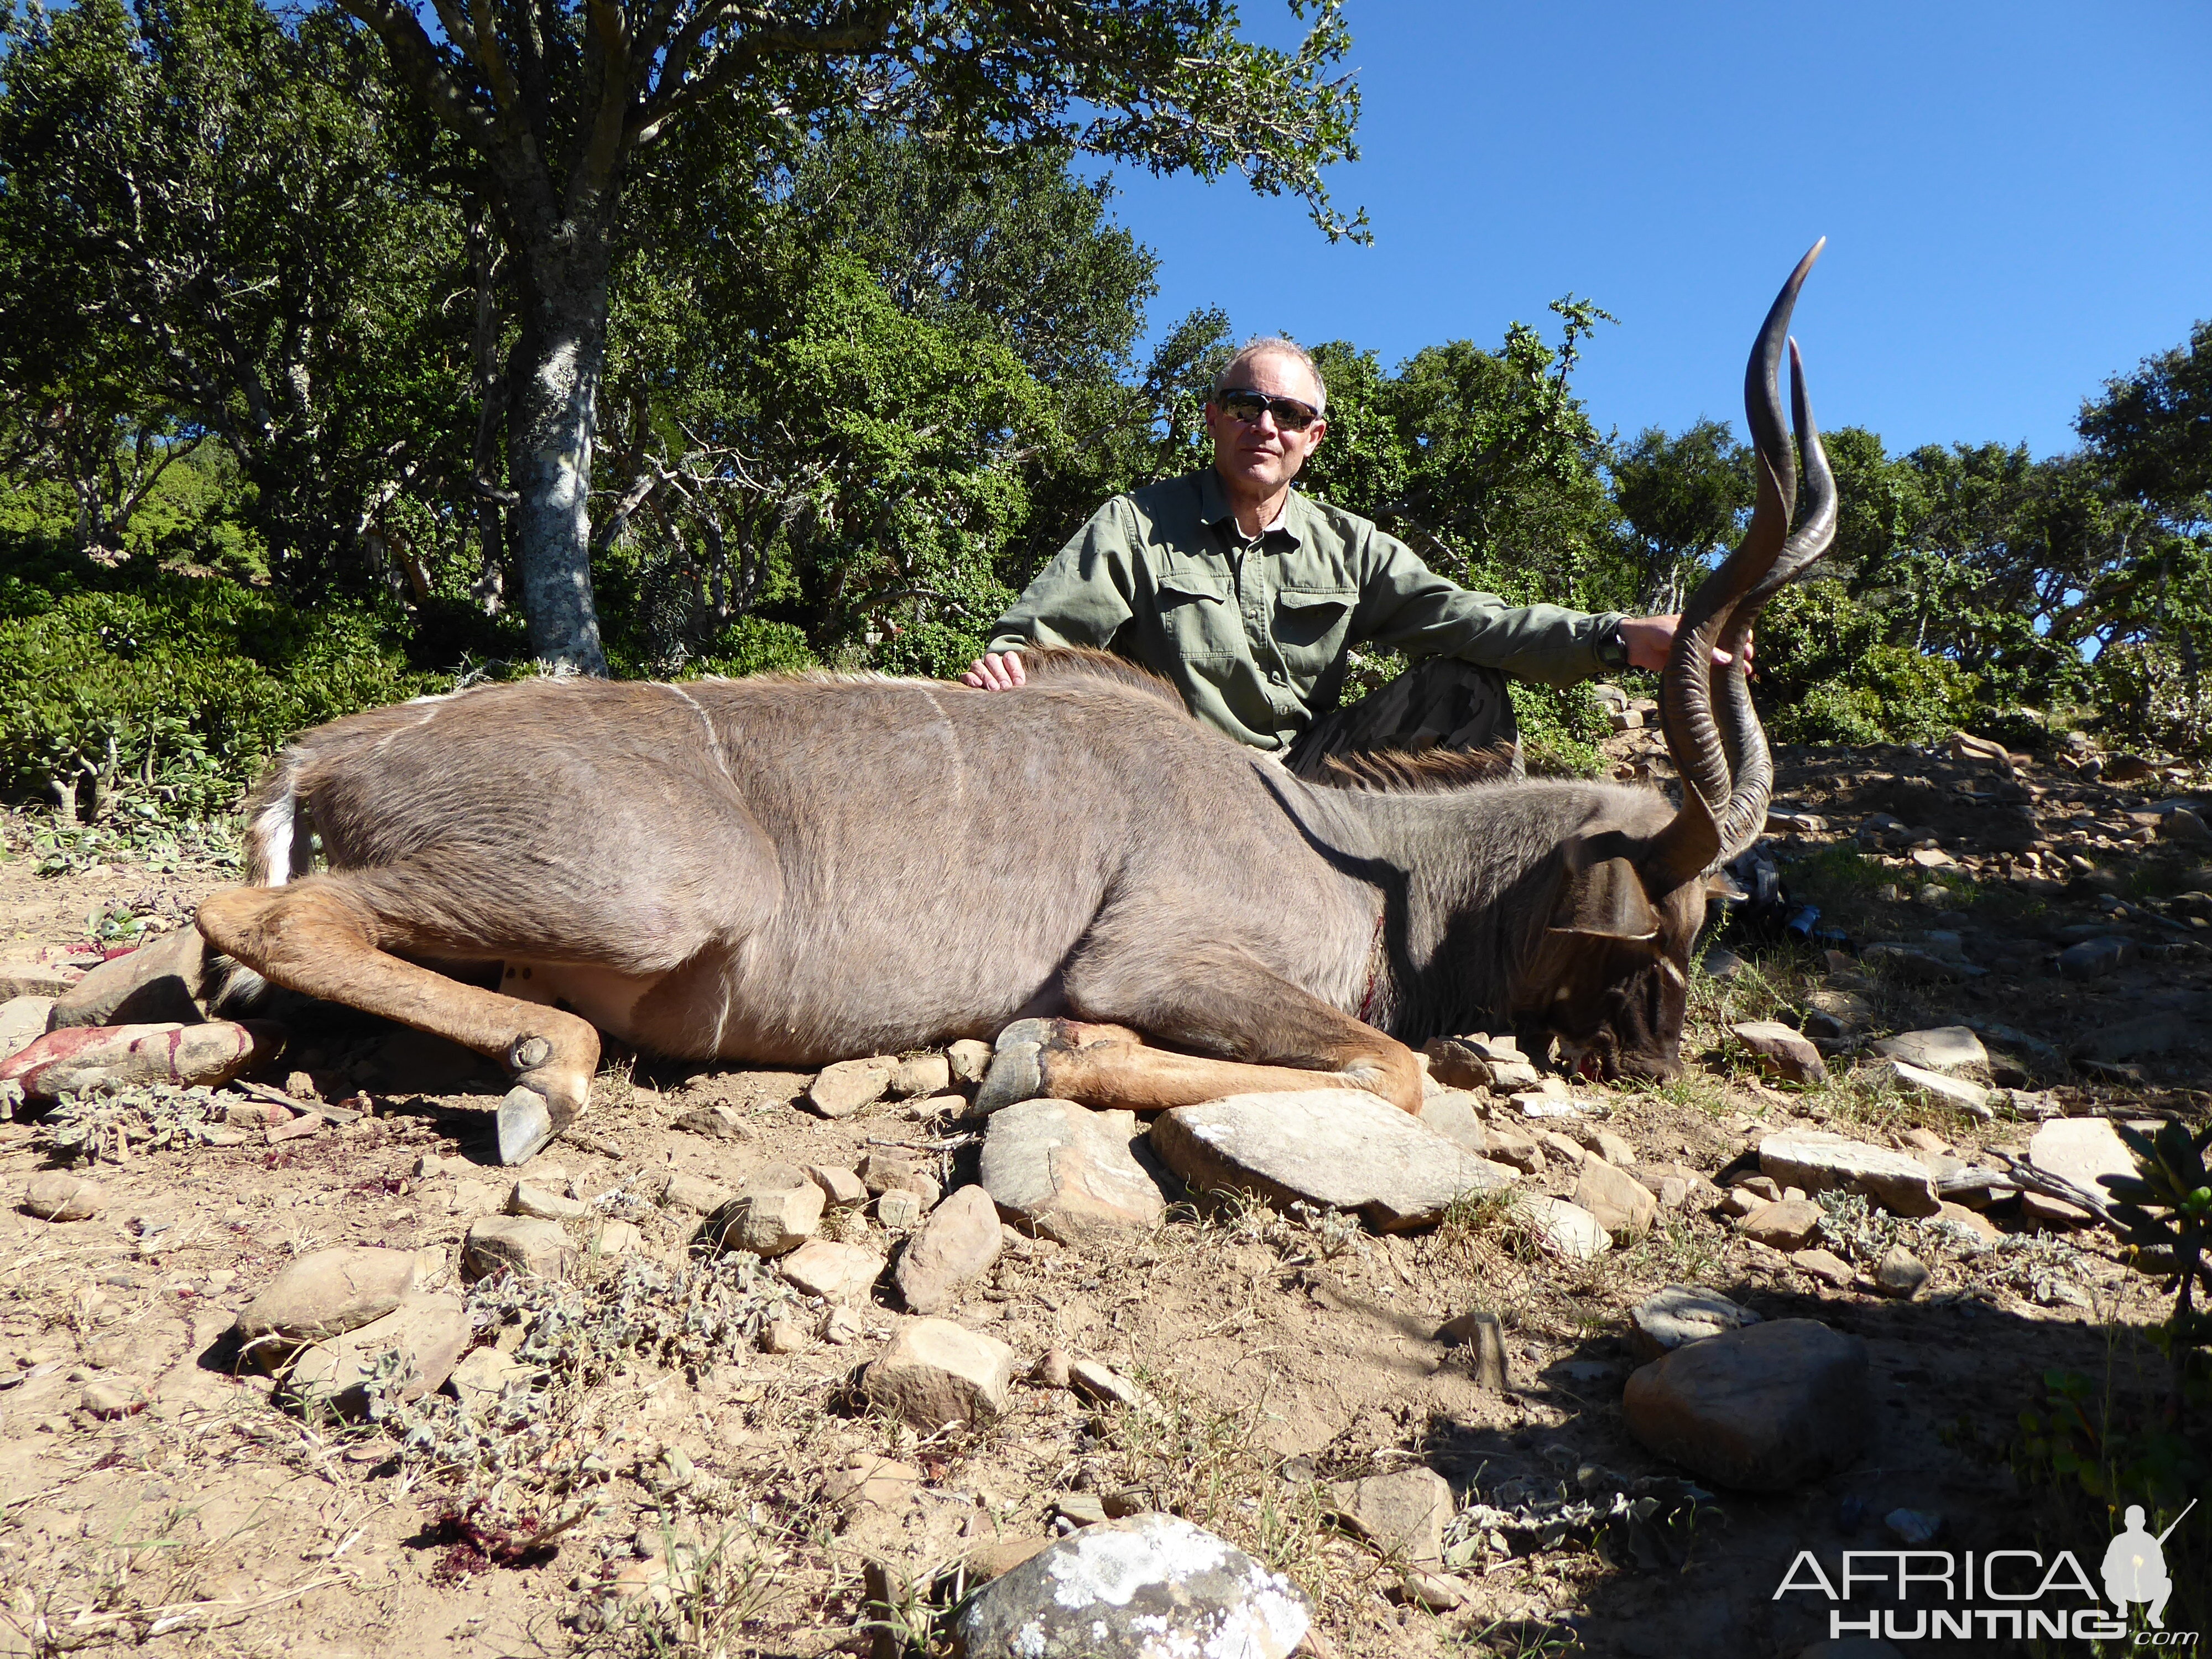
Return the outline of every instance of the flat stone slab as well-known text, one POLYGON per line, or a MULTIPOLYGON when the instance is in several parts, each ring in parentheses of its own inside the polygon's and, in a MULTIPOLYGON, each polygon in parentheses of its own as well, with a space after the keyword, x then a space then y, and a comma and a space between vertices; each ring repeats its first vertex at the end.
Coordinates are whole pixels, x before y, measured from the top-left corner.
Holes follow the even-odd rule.
POLYGON ((803 1293, 833 1302, 864 1300, 885 1267, 886 1257, 861 1245, 815 1238, 780 1259, 777 1267, 784 1278, 803 1293))
POLYGON ((1418 1468, 1334 1484, 1330 1490, 1330 1510, 1339 1519, 1386 1554, 1418 1563, 1436 1564, 1441 1562, 1443 1533, 1457 1510, 1449 1485, 1431 1468, 1418 1468))
POLYGON ((1095 1111, 1064 1099, 1037 1098, 1006 1107, 988 1118, 979 1168, 981 1185, 1006 1221, 1024 1231, 1079 1247, 1148 1232, 1161 1222, 1167 1203, 1159 1184, 1137 1152, 1143 1132, 1133 1111, 1095 1111))
POLYGON ((1761 1322, 1759 1314, 1713 1291, 1702 1287, 1675 1285, 1663 1288, 1642 1302, 1632 1312, 1631 1343, 1645 1359, 1655 1359, 1689 1343, 1719 1335, 1724 1332, 1761 1322))
POLYGON ((2106 1176, 2134 1176, 2136 1173, 2135 1160, 2111 1121, 2104 1118, 2056 1119, 2041 1126, 2029 1141, 2028 1158, 2037 1168, 2069 1181, 2110 1203, 2114 1201, 2109 1188, 2101 1183, 2106 1176))
POLYGON ((1897 1213, 1915 1217, 1936 1215, 1941 1206, 1934 1176, 1925 1165, 1911 1155, 1825 1132, 1799 1131, 1766 1136, 1759 1143, 1760 1170, 1783 1187, 1797 1186, 1809 1194, 1838 1188, 1857 1191, 1897 1213))
POLYGON ((1944 1073, 1987 1069, 1989 1055, 1980 1038, 1967 1026, 1948 1026, 1905 1032, 1874 1042, 1870 1046, 1875 1053, 1924 1069, 1944 1073))
POLYGON ((1979 1116, 1990 1113, 1990 1091, 1972 1080, 1929 1069, 1902 1059, 1890 1058, 1881 1062, 1876 1077, 1893 1085, 1906 1094, 1955 1106, 1979 1116))
POLYGON ((1127 1656, 1127 1659, 1285 1659, 1304 1640, 1311 1610, 1301 1589, 1222 1539, 1180 1517, 1151 1513, 1090 1526, 1052 1544, 993 1581, 971 1601, 957 1621, 957 1634, 969 1659, 1048 1659, 1051 1656, 1127 1656))
POLYGON ((1751 1492, 1783 1492, 1850 1465, 1863 1449, 1871 1427, 1869 1354, 1864 1342, 1810 1320, 1783 1320, 1743 1327, 1682 1346, 1631 1375, 1623 1400, 1624 1413, 1631 1431, 1645 1448, 1720 1486, 1751 1492))
POLYGON ((1237 1096, 1164 1112, 1154 1123, 1151 1140, 1164 1163, 1195 1189, 1250 1191, 1280 1208, 1297 1200, 1360 1213, 1380 1231, 1399 1231, 1433 1223, 1464 1194, 1498 1188, 1513 1180, 1513 1171, 1474 1155, 1364 1090, 1330 1090, 1237 1096))

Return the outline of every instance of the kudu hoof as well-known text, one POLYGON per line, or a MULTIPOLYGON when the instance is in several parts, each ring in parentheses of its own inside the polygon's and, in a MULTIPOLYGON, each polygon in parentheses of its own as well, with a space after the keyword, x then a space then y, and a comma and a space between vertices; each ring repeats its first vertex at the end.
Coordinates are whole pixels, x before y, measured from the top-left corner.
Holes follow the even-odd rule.
POLYGON ((497 1132, 500 1162, 507 1167, 520 1164, 537 1154, 574 1120, 574 1113, 560 1111, 546 1096, 526 1085, 517 1085, 503 1097, 497 1112, 497 1132))
MULTIPOLYGON (((1002 1109, 1041 1096, 1044 1091, 1042 1044, 1033 1037, 1018 1037, 1009 1043, 1002 1032, 999 1047, 975 1096, 969 1115, 984 1118, 1002 1109)), ((1046 1022, 1024 1020, 1020 1025, 1039 1027, 1042 1036, 1046 1022)), ((1009 1033, 1019 1029, 1009 1027, 1009 1033)))

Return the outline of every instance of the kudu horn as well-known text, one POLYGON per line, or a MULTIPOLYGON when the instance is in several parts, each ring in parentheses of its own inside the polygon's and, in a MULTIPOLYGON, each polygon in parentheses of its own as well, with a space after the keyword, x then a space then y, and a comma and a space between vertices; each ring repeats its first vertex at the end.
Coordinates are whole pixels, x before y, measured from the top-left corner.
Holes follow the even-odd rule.
POLYGON ((1813 422, 1803 374, 1787 329, 1798 292, 1826 242, 1822 238, 1800 260, 1771 307, 1747 362, 1744 396, 1758 473, 1753 516, 1741 543, 1700 585, 1686 606, 1662 680, 1660 699, 1664 739, 1681 780, 1681 808, 1647 855, 1641 871, 1655 896, 1696 878, 1749 843, 1762 828, 1771 784, 1771 764, 1749 699, 1740 647, 1771 592, 1809 567, 1833 537, 1834 489, 1813 422), (1778 380, 1785 348, 1792 357, 1793 416, 1813 501, 1805 522, 1795 536, 1789 533, 1797 500, 1797 463, 1784 420, 1778 380), (1717 645, 1732 656, 1717 697, 1712 652, 1717 645), (1727 724, 1716 719, 1717 701, 1727 724))

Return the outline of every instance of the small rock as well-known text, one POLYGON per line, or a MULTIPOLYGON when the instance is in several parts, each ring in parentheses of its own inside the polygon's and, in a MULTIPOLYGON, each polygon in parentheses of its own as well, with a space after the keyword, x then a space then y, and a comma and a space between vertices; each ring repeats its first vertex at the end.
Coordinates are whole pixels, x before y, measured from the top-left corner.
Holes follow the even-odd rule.
POLYGON ((634 1224, 618 1219, 604 1219, 592 1229, 588 1248, 591 1254, 600 1256, 608 1256, 637 1252, 644 1248, 644 1237, 640 1228, 634 1224))
POLYGON ((685 1110, 674 1118, 672 1127, 678 1130, 719 1139, 736 1139, 746 1138, 750 1133, 743 1120, 727 1106, 715 1103, 685 1110))
POLYGON ((1737 1185, 1729 1189, 1721 1200, 1720 1208, 1725 1215, 1738 1218, 1747 1217, 1776 1201, 1743 1185, 1737 1185))
POLYGON ((911 1230, 921 1223, 924 1212, 921 1196, 910 1189, 901 1188, 884 1190, 876 1200, 876 1214, 878 1221, 887 1231, 902 1231, 911 1230))
POLYGON ((226 1125, 241 1128, 264 1128, 292 1121, 295 1115, 287 1108, 271 1102, 247 1100, 228 1103, 224 1109, 223 1120, 226 1125))
POLYGON ((1725 982, 1739 976, 1747 966, 1741 957, 1722 946, 1713 945, 1706 951, 1700 965, 1705 976, 1717 981, 1725 982))
POLYGON ((1508 1125, 1485 1126, 1488 1150, 1485 1155, 1492 1160, 1526 1173, 1538 1173, 1546 1167, 1547 1160, 1539 1141, 1523 1131, 1508 1125))
POLYGON ((1437 1333, 1437 1340, 1465 1344, 1468 1347, 1475 1379, 1481 1386, 1502 1394, 1510 1388, 1510 1365, 1500 1319, 1496 1313, 1478 1310, 1459 1316, 1443 1326, 1437 1333))
POLYGON ((1640 1303, 1632 1312, 1632 1345, 1644 1359, 1654 1359, 1684 1345, 1759 1322, 1759 1315, 1711 1290, 1678 1285, 1668 1286, 1640 1303))
POLYGON ((820 1224, 824 1205, 824 1191, 799 1170, 790 1165, 777 1165, 750 1181, 720 1231, 724 1249, 745 1249, 764 1256, 778 1256, 796 1249, 814 1234, 820 1224), (756 1184, 772 1180, 775 1185, 756 1184))
POLYGON ((862 1246, 816 1238, 809 1240, 780 1260, 777 1268, 783 1277, 803 1293, 834 1302, 864 1299, 885 1267, 885 1257, 862 1246))
POLYGON ((1445 1573, 1415 1566, 1405 1569, 1400 1575, 1398 1589, 1399 1599, 1433 1613, 1449 1612, 1466 1603, 1472 1591, 1466 1581, 1445 1573))
POLYGON ((987 1586, 969 1601, 957 1620, 956 1633, 969 1659, 1033 1659, 1036 1655, 1223 1656, 1223 1659, 1286 1659, 1306 1637, 1311 1613, 1302 1590, 1219 1538, 1177 1516, 1151 1513, 1091 1526, 1057 1541, 987 1586))
POLYGON ((1986 1243, 1993 1243, 2001 1236, 1996 1227, 1978 1212, 1960 1204, 1945 1200, 1934 1220, 1948 1224, 1986 1243))
POLYGON ((1984 1118, 1990 1115, 1990 1091, 1972 1081, 1928 1070, 1903 1060, 1893 1059, 1884 1061, 1873 1073, 1877 1080, 1887 1083, 1909 1095, 1952 1106, 1984 1118))
POLYGON ((219 1086, 251 1068, 275 1059, 283 1046, 280 1029, 270 1024, 213 1021, 191 1025, 174 1024, 70 1027, 52 1030, 0 1063, 0 1083, 13 1081, 31 1098, 52 1099, 65 1093, 108 1092, 155 1084, 219 1086))
POLYGON ((1158 1181, 1137 1154, 1142 1132, 1132 1111, 1094 1111, 1066 1100, 1036 1098, 1005 1108, 988 1119, 979 1169, 981 1185, 1005 1218, 1026 1231, 1079 1248, 1141 1235, 1158 1226, 1167 1202, 1158 1181))
POLYGON ((2061 1200, 2033 1191, 2023 1191, 2021 1197, 2021 1212, 2026 1218, 2048 1225, 2069 1227, 2088 1224, 2094 1218, 2086 1209, 2061 1200))
POLYGON ((807 1089, 807 1100, 823 1116, 835 1120, 848 1117, 887 1094, 900 1064, 894 1057, 878 1056, 835 1063, 819 1073, 807 1089))
POLYGON ((339 1335, 389 1314, 416 1287, 420 1263, 412 1251, 356 1247, 338 1247, 315 1251, 295 1260, 276 1276, 237 1316, 236 1328, 247 1343, 273 1337, 297 1344, 339 1335))
MULTIPOLYGON (((955 1304, 963 1289, 987 1272, 1003 1248, 997 1208, 983 1186, 971 1185, 959 1188, 931 1214, 901 1255, 895 1279, 908 1307, 921 1314, 938 1313, 955 1304)), ((990 1120, 994 1124, 1006 1115, 1003 1111, 990 1120)))
POLYGON ((1328 1490, 1331 1512, 1360 1536, 1375 1544, 1384 1553, 1419 1564, 1440 1563, 1443 1552, 1443 1534, 1457 1509, 1449 1484, 1431 1469, 1418 1468, 1332 1485, 1328 1490))
POLYGON ((883 1352, 868 1367, 861 1385, 869 1401, 927 1435, 949 1424, 985 1424, 1002 1416, 1009 1407, 1012 1352, 1005 1343, 940 1318, 921 1318, 902 1327, 883 1352))
POLYGON ((135 1414, 145 1409, 149 1399, 143 1387, 131 1379, 112 1377, 94 1379, 84 1385, 80 1399, 81 1407, 99 1419, 114 1419, 135 1414))
POLYGON ((1965 1071, 1987 1072, 1990 1057, 1979 1037, 1967 1026, 1950 1026, 1905 1032, 1870 1044, 1875 1053, 1924 1069, 1946 1073, 1965 1071))
POLYGON ((1135 1382, 1097 1361, 1079 1360, 1072 1362, 1067 1368, 1068 1385, 1074 1392, 1099 1404, 1135 1407, 1144 1402, 1146 1396, 1135 1382))
POLYGON ((1984 970, 1959 961, 1948 961, 1929 951, 1892 942, 1879 942, 1868 945, 1861 952, 1860 961, 1868 970, 1884 973, 1910 983, 1932 983, 1978 976, 1984 970))
POLYGON ((1818 1084, 1827 1077, 1827 1065, 1805 1033, 1790 1029, 1779 1020, 1741 1020, 1729 1027, 1729 1033, 1759 1058, 1759 1069, 1790 1084, 1818 1084))
POLYGON ((532 1218, 489 1216, 472 1222, 462 1243, 462 1276, 471 1280, 505 1268, 529 1276, 552 1278, 565 1275, 574 1253, 568 1236, 558 1223, 532 1218))
POLYGON ((856 1208, 866 1202, 867 1190, 856 1171, 837 1166, 816 1165, 806 1168, 807 1176, 822 1189, 826 1205, 832 1208, 856 1208))
POLYGON ((2057 963, 2062 977, 2083 980, 2102 977, 2133 963, 2139 953, 2133 940, 2121 936, 2106 936, 2081 941, 2061 951, 2057 963))
POLYGON ((1813 1201, 1800 1199, 1770 1202, 1737 1221, 1736 1231, 1742 1236, 1770 1248, 1787 1251, 1802 1249, 1818 1234, 1825 1212, 1813 1201))
POLYGON ((1755 1174, 1744 1176, 1736 1183, 1737 1187, 1766 1201, 1778 1201, 1785 1195, 1781 1186, 1774 1178, 1764 1174, 1755 1174))
POLYGON ((532 1182, 518 1182, 511 1190, 506 1207, 510 1214, 555 1221, 578 1220, 592 1213, 591 1206, 532 1182))
POLYGON ((1608 1234, 1615 1237, 1638 1237, 1648 1231, 1658 1211, 1657 1199, 1632 1176, 1599 1158, 1587 1160, 1571 1198, 1574 1203, 1590 1213, 1608 1234))
POLYGON ((1765 1322, 1686 1344, 1632 1373, 1622 1403, 1628 1426, 1640 1444, 1721 1486, 1753 1492, 1783 1492, 1847 1466, 1861 1453, 1871 1425, 1868 1353, 1864 1342, 1808 1320, 1765 1322))
POLYGON ((1762 1172, 1777 1182, 1802 1187, 1810 1194, 1840 1187, 1857 1191, 1897 1213, 1910 1216, 1934 1215, 1941 1204, 1932 1176, 1923 1164, 1908 1154, 1826 1133, 1800 1131, 1767 1136, 1759 1142, 1759 1153, 1762 1172))
POLYGON ((994 1052, 990 1043, 975 1039, 961 1039, 948 1046, 946 1055, 952 1080, 962 1085, 981 1085, 994 1052))
POLYGON ((757 1343, 763 1352, 777 1355, 786 1355, 804 1351, 809 1340, 805 1328, 797 1320, 787 1316, 770 1319, 763 1326, 757 1343))
POLYGON ((2212 846, 2212 827, 2198 811, 2187 807, 2175 806, 2162 815, 2158 829, 2160 837, 2190 846, 2201 847, 2212 846))
POLYGON ((496 1188, 489 1182, 459 1180, 455 1182, 447 1202, 447 1212, 451 1214, 473 1217, 497 1208, 499 1194, 496 1188))
POLYGON ((98 1213, 106 1201, 106 1191, 98 1182, 63 1171, 46 1171, 32 1176, 27 1182, 21 1209, 36 1218, 51 1222, 70 1222, 88 1219, 98 1213))
POLYGON ((1072 1375, 1072 1365, 1069 1355, 1065 1348, 1055 1346, 1048 1349, 1033 1367, 1032 1374, 1036 1380, 1048 1387, 1065 1389, 1069 1386, 1072 1375))
POLYGON ((1494 1080, 1491 1058, 1479 1044, 1464 1038, 1437 1036, 1425 1042, 1422 1052, 1428 1060, 1429 1075, 1443 1086, 1466 1091, 1490 1089, 1494 1080))
POLYGON ((895 1097, 902 1098, 943 1094, 951 1087, 952 1077, 949 1057, 943 1054, 923 1054, 898 1061, 887 1091, 895 1097))
POLYGON ((720 1185, 689 1174, 678 1172, 669 1176, 663 1189, 661 1201, 665 1206, 690 1210, 703 1215, 715 1212, 732 1202, 734 1195, 720 1185))
POLYGON ((860 1454, 828 1474, 823 1484, 823 1498, 842 1515, 849 1517, 867 1506, 892 1511, 904 1507, 926 1482, 921 1470, 905 1463, 871 1454, 860 1454))
POLYGON ((1923 847, 1912 849, 1909 855, 1911 862, 1921 868, 1930 869, 1950 868, 1955 866, 1957 860, 1939 848, 1923 847))
POLYGON ((1536 1087, 1542 1078, 1533 1064, 1522 1060, 1500 1060, 1491 1061, 1493 1092, 1536 1087))
POLYGON ((1930 1129, 1917 1126, 1905 1131, 1901 1138, 1909 1148, 1925 1153, 1937 1155, 1948 1155, 1950 1150, 1949 1144, 1930 1129))
MULTIPOLYGON (((403 1357, 393 1392, 402 1402, 415 1400, 442 1385, 473 1340, 472 1321, 461 1298, 452 1294, 416 1294, 407 1297, 392 1312, 347 1333, 301 1348, 284 1376, 286 1392, 302 1403, 357 1416, 369 1406, 366 1384, 382 1370, 387 1355, 396 1352, 403 1357)), ((516 1224, 544 1227, 551 1224, 526 1220, 516 1224)))
POLYGON ((1878 1263, 1875 1277, 1878 1286, 1885 1294, 1909 1299, 1924 1289, 1930 1279, 1929 1269, 1910 1252, 1900 1246, 1891 1246, 1884 1254, 1878 1263))
POLYGON ((833 1305, 823 1321, 821 1330, 823 1340, 835 1346, 846 1346, 860 1339, 866 1333, 858 1316, 852 1309, 841 1305, 833 1305))
POLYGON ((1842 1288, 1851 1285, 1856 1275, 1850 1265, 1830 1251, 1819 1249, 1801 1249, 1790 1254, 1790 1261, 1793 1267, 1836 1288, 1842 1288))
POLYGON ((530 1368, 495 1347, 480 1347, 471 1351, 451 1370, 445 1384, 465 1407, 479 1408, 498 1402, 508 1382, 530 1376, 530 1368))
POLYGON ((1906 1545, 1916 1547, 1923 1546, 1930 1542, 1940 1534, 1942 1525, 1942 1516, 1931 1512, 1900 1508, 1891 1511, 1883 1517, 1885 1527, 1906 1545))
POLYGON ((1575 1204, 1547 1195, 1529 1195, 1520 1201, 1515 1212, 1540 1249, 1568 1260, 1587 1260, 1610 1248, 1611 1239, 1607 1231, 1589 1212, 1575 1204))
POLYGON ((1513 1178, 1510 1170, 1472 1155, 1376 1096, 1357 1089, 1322 1089, 1273 1094, 1243 1095, 1167 1111, 1156 1119, 1150 1137, 1160 1158, 1194 1188, 1252 1191, 1280 1208, 1297 1200, 1360 1213, 1380 1231, 1396 1231, 1434 1222, 1462 1194, 1504 1186, 1513 1178))
POLYGON ((1807 994, 1808 1014, 1803 1026, 1808 1036, 1847 1037, 1866 1028, 1875 1018, 1875 1008, 1863 996, 1851 991, 1817 988, 1807 994), (1816 1021, 1826 1021, 1827 1029, 1815 1029, 1816 1021))
POLYGON ((866 1192, 879 1195, 888 1190, 909 1187, 923 1172, 921 1164, 913 1154, 890 1148, 878 1148, 868 1152, 859 1169, 866 1192))

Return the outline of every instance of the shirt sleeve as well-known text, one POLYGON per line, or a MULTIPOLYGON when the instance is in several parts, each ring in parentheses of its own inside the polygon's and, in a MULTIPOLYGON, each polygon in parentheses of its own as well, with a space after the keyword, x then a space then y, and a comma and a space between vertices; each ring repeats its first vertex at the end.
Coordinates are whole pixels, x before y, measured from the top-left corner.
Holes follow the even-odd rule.
POLYGON ((1447 656, 1498 670, 1509 676, 1560 687, 1573 684, 1601 672, 1597 648, 1622 619, 1621 612, 1586 613, 1549 605, 1510 606, 1495 594, 1466 589, 1432 572, 1407 544, 1378 530, 1368 532, 1361 552, 1365 568, 1351 636, 1417 656, 1447 656))
POLYGON ((1132 549, 1134 528, 1125 497, 1108 502, 1049 562, 996 624, 987 649, 998 653, 1029 646, 1080 646, 1108 650, 1132 617, 1132 549))

